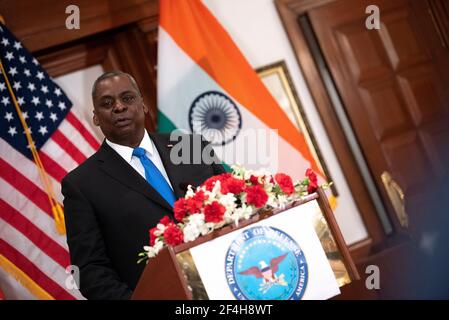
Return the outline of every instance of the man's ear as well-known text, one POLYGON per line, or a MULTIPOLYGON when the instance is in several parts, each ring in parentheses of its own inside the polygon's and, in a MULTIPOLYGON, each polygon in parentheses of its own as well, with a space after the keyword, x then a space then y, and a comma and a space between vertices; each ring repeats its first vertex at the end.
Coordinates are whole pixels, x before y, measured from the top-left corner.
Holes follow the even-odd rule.
POLYGON ((95 126, 99 126, 100 124, 97 116, 95 110, 93 110, 93 122, 95 126))

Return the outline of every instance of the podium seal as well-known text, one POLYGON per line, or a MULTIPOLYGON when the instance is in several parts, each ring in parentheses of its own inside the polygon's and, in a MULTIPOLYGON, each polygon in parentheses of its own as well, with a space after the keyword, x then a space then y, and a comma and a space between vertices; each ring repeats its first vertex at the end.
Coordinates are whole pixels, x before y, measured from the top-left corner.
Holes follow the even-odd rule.
POLYGON ((303 296, 307 286, 308 276, 308 265, 303 252, 295 240, 286 233, 274 227, 262 226, 256 226, 248 229, 241 233, 231 244, 226 254, 225 265, 226 280, 233 295, 239 300, 300 300, 303 296))

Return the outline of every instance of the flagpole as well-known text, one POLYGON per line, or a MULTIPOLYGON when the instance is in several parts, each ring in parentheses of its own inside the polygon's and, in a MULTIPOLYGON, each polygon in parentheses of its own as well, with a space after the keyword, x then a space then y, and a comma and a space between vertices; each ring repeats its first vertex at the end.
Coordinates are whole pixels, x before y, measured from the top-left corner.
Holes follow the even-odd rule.
MULTIPOLYGON (((30 130, 22 114, 21 110, 3 65, 3 63, 0 56, 0 73, 3 74, 6 83, 18 116, 23 127, 29 147, 33 156, 34 161, 36 165, 45 190, 49 200, 54 218, 57 232, 62 235, 65 234, 65 227, 64 214, 62 208, 57 201, 53 190, 52 185, 39 156, 37 149, 32 138, 30 130)), ((3 24, 3 19, 0 14, 0 20, 3 24)))

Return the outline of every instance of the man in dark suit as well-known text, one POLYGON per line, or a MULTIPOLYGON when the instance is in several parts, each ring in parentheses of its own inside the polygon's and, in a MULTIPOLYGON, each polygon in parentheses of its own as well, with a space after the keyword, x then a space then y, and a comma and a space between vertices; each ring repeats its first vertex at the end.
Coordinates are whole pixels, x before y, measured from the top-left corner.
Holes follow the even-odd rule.
MULTIPOLYGON (((130 298, 145 265, 136 263, 138 254, 148 242, 148 230, 156 225, 161 218, 166 215, 173 217, 172 209, 173 201, 184 196, 187 184, 199 185, 209 177, 224 172, 223 167, 218 164, 210 145, 202 144, 200 152, 211 157, 197 164, 188 163, 174 164, 170 151, 177 142, 169 140, 169 135, 149 133, 145 130, 144 124, 145 116, 148 112, 136 82, 130 75, 120 72, 112 72, 102 75, 94 84, 92 92, 94 108, 94 124, 99 126, 105 136, 105 140, 98 151, 64 178, 62 182, 68 245, 72 264, 80 269, 80 291, 87 299, 126 299, 130 298)), ((189 153, 192 161, 193 150, 180 150, 189 153)))

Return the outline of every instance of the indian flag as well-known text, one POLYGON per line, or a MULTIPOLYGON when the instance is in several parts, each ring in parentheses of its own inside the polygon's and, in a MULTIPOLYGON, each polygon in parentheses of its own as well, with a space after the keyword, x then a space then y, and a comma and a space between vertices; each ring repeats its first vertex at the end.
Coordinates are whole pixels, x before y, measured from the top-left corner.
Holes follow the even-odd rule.
POLYGON ((322 176, 321 171, 316 164, 303 135, 291 121, 274 99, 228 34, 213 15, 200 0, 162 0, 160 4, 160 18, 158 52, 158 131, 165 132, 180 129, 202 134, 213 146, 218 156, 227 164, 238 163, 252 169, 266 169, 272 172, 281 172, 289 174, 296 179, 302 178, 307 168, 311 168, 322 176))

